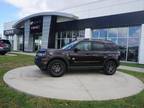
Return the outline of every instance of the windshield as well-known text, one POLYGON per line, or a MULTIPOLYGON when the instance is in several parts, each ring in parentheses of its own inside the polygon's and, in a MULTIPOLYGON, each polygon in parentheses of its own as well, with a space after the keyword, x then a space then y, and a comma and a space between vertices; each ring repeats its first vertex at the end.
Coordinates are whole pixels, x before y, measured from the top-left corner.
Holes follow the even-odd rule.
POLYGON ((9 40, 0 40, 0 42, 7 44, 10 44, 9 40))
POLYGON ((67 50, 71 49, 74 45, 78 43, 78 41, 73 41, 72 43, 65 45, 67 46, 62 47, 62 49, 67 50))

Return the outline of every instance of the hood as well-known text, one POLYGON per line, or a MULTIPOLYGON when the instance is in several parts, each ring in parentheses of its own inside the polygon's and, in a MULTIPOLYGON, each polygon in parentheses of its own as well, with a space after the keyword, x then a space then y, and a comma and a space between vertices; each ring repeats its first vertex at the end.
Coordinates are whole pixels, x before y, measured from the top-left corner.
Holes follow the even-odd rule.
POLYGON ((60 54, 61 54, 65 51, 62 49, 47 49, 47 53, 51 53, 50 52, 57 55, 60 54))

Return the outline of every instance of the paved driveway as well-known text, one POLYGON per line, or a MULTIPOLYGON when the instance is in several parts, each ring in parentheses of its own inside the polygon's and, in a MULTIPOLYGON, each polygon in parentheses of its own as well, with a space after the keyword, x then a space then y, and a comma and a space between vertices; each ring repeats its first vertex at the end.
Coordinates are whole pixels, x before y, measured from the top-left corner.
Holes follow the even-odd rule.
POLYGON ((121 72, 117 72, 116 74, 111 76, 105 75, 101 73, 95 72, 72 72, 66 73, 63 77, 55 78, 51 77, 47 74, 43 73, 35 66, 29 66, 25 67, 19 68, 9 71, 4 76, 4 81, 11 87, 17 90, 31 95, 44 97, 48 98, 52 98, 70 100, 104 100, 117 99, 126 97, 137 94, 138 93, 143 90, 144 86, 142 82, 136 78, 127 74, 121 72))

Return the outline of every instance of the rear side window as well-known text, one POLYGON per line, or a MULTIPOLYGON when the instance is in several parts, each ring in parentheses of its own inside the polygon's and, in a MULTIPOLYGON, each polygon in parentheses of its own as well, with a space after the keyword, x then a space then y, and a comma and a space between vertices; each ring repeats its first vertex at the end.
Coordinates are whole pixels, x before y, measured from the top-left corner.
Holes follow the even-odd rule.
POLYGON ((112 43, 107 43, 106 45, 105 43, 106 50, 113 51, 118 50, 118 46, 112 43))
POLYGON ((92 45, 92 50, 95 51, 104 51, 105 49, 105 45, 103 43, 93 42, 92 45))
POLYGON ((81 51, 90 51, 91 49, 91 42, 85 41, 83 42, 81 42, 77 44, 75 48, 79 49, 81 51))

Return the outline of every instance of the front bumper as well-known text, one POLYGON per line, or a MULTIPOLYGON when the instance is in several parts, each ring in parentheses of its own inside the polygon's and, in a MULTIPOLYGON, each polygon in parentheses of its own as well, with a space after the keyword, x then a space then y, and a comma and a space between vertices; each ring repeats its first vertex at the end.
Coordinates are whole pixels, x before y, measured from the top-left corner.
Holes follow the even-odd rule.
POLYGON ((47 68, 47 62, 45 57, 41 57, 37 56, 35 58, 35 64, 42 70, 46 70, 47 68))

